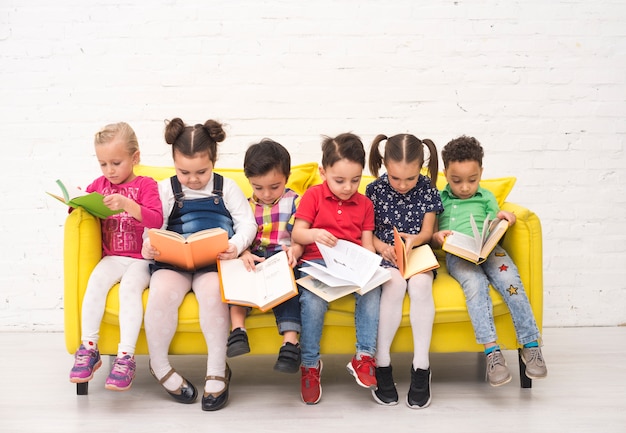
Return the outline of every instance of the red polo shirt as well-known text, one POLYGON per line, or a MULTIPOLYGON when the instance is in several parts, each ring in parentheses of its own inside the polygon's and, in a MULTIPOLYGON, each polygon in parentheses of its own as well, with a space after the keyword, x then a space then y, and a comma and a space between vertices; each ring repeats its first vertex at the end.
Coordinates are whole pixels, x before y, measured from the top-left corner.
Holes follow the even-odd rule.
MULTIPOLYGON (((375 222, 373 205, 369 198, 358 192, 346 201, 340 200, 331 192, 326 182, 308 188, 302 197, 294 218, 304 220, 311 224, 311 228, 325 229, 338 238, 350 241, 361 245, 362 231, 373 231, 375 222)), ((315 242, 305 246, 302 260, 322 259, 322 257, 315 242)))

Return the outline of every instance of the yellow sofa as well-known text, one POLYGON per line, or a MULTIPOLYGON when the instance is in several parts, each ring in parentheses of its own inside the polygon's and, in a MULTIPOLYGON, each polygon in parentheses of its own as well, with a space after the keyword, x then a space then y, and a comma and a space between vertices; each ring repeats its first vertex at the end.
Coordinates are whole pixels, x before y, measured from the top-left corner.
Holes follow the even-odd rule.
MULTIPOLYGON (((65 225, 64 244, 64 325, 67 352, 73 354, 80 344, 80 329, 82 300, 90 273, 101 258, 100 221, 79 207, 68 215, 65 225)), ((509 229, 502 243, 517 265, 540 330, 542 330, 543 294, 542 239, 540 220, 532 211, 504 200, 515 182, 515 178, 482 180, 481 185, 495 193, 502 208, 516 213, 517 223, 509 229)), ((483 352, 482 346, 477 344, 467 310, 462 290, 457 282, 448 275, 442 253, 437 251, 441 264, 433 288, 436 313, 430 352, 483 352)), ((355 346, 354 313, 354 298, 348 296, 331 303, 326 316, 321 346, 322 353, 352 354, 355 346)), ((198 322, 198 310, 193 293, 189 293, 180 308, 178 329, 170 348, 170 354, 206 354, 206 347, 198 322)), ((250 338, 251 354, 276 354, 282 341, 276 330, 275 320, 271 311, 263 313, 255 309, 245 322, 250 338)), ((102 355, 115 355, 119 339, 118 300, 118 285, 109 292, 100 331, 99 349, 102 355)), ((500 295, 491 290, 495 320, 500 344, 507 349, 519 349, 509 311, 500 295)), ((316 162, 293 167, 288 186, 302 194, 308 186, 321 182, 316 162)), ((412 352, 412 338, 408 313, 409 303, 407 296, 404 306, 402 322, 391 349, 395 352, 412 352)), ((137 166, 136 173, 160 180, 175 174, 172 167, 137 166)), ((241 169, 216 169, 215 171, 236 180, 247 196, 251 195, 251 189, 241 169)), ((136 347, 136 354, 148 354, 148 349, 142 328, 136 347)), ((520 359, 520 386, 530 388, 533 382, 524 375, 524 366, 520 359)), ((86 384, 77 384, 77 394, 87 394, 88 389, 86 384)), ((365 176, 360 187, 362 192, 373 178, 365 176)), ((445 179, 441 176, 437 187, 445 187, 445 179)), ((143 294, 144 307, 148 296, 147 289, 143 294)))

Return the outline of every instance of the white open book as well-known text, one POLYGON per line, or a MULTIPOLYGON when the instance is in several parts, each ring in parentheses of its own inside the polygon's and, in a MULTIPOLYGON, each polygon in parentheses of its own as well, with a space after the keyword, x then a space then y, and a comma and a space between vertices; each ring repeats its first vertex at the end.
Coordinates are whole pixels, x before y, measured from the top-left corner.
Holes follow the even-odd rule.
POLYGON ((326 266, 308 261, 304 261, 311 266, 301 266, 300 271, 309 275, 296 281, 301 285, 325 299, 336 299, 352 292, 363 294, 377 287, 391 278, 389 270, 380 266, 382 258, 378 255, 354 243, 340 239, 334 247, 330 247, 316 243, 324 260, 326 266))

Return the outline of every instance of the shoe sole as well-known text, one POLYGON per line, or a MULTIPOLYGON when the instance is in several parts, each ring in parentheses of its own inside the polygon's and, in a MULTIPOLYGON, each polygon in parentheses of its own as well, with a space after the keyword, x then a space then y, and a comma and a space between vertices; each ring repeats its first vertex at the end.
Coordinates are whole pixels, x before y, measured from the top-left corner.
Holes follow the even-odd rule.
POLYGON ((230 358, 246 354, 250 352, 250 347, 245 347, 231 346, 227 348, 227 357, 230 358))
POLYGON ((377 403, 384 406, 394 406, 398 404, 398 400, 393 400, 389 402, 386 402, 380 399, 375 393, 376 389, 371 389, 371 391, 373 398, 375 401, 377 403))
POLYGON ((110 384, 105 384, 105 389, 113 391, 117 391, 119 392, 126 391, 130 389, 132 385, 132 383, 126 387, 118 387, 114 385, 110 384))
POLYGON ((500 382, 495 382, 489 381, 487 378, 488 383, 493 387, 498 387, 507 384, 512 381, 512 377, 510 374, 506 379, 500 382))
POLYGON ((291 365, 280 363, 276 363, 273 368, 273 370, 278 372, 291 374, 296 373, 299 371, 299 365, 295 365, 295 367, 291 365))
POLYGON ((100 368, 102 364, 102 360, 100 359, 94 366, 92 373, 89 377, 83 378, 76 378, 70 377, 70 382, 73 383, 85 383, 90 381, 93 377, 96 371, 100 368))
POLYGON ((375 384, 369 385, 369 386, 363 383, 359 378, 357 373, 352 366, 352 362, 349 362, 346 367, 348 371, 354 378, 357 384, 362 387, 368 389, 372 390, 376 389, 377 385, 375 384))

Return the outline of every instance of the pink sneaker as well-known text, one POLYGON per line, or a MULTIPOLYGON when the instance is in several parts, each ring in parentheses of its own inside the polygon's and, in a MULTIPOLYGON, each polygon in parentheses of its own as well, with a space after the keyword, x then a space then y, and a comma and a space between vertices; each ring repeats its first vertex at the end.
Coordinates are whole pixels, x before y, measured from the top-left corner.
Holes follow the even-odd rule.
POLYGON ((377 383, 375 374, 376 366, 374 358, 366 355, 362 355, 361 359, 357 360, 356 355, 347 365, 347 369, 354 377, 358 385, 367 388, 373 389, 377 387, 377 383))
POLYGON ((131 387, 133 379, 135 375, 136 364, 134 358, 130 355, 126 355, 122 357, 116 357, 111 371, 105 382, 105 388, 110 390, 119 391, 123 391, 127 390, 131 387))
POLYGON ((81 343, 81 345, 75 354, 75 361, 70 373, 70 382, 75 383, 84 383, 90 381, 93 377, 94 374, 102 364, 101 358, 98 350, 94 349, 86 349, 81 343))

